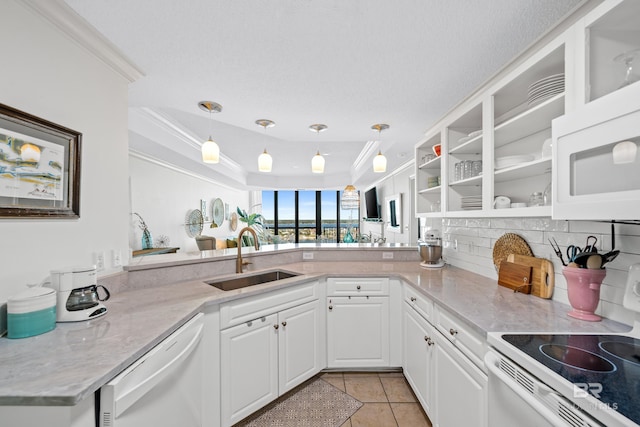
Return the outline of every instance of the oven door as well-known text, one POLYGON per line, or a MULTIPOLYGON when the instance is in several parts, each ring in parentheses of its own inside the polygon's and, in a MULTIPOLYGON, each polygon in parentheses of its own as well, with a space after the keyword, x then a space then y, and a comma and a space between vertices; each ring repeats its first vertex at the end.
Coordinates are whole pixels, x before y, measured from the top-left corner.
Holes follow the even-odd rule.
POLYGON ((544 384, 507 358, 495 351, 490 349, 485 356, 485 364, 488 370, 488 425, 495 427, 510 427, 514 426, 525 427, 570 426, 597 426, 601 425, 586 414, 576 409, 572 403, 544 384))

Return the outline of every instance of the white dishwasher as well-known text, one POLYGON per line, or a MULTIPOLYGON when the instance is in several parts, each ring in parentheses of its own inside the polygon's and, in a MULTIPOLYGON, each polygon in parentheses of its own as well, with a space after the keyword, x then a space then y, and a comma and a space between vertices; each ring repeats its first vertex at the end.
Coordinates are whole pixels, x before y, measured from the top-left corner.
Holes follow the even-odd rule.
POLYGON ((203 362, 201 340, 204 324, 204 316, 201 312, 143 356, 101 389, 100 406, 100 427, 138 427, 142 426, 167 427, 202 427, 203 382, 202 378, 203 362))

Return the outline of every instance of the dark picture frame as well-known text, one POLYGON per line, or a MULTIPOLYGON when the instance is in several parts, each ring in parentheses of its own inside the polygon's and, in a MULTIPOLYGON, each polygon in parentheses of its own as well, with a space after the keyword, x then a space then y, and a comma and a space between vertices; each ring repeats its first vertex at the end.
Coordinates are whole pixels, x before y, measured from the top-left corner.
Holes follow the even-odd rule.
POLYGON ((80 217, 80 177, 82 133, 78 132, 0 103, 0 218, 63 218, 72 219, 80 217))

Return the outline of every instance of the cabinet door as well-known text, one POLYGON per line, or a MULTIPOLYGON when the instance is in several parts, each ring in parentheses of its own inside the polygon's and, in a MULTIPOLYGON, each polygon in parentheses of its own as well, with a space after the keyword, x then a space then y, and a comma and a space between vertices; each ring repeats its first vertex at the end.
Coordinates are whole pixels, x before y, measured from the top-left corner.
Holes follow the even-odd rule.
POLYGON ((334 297, 328 298, 327 327, 328 340, 327 345, 329 367, 382 367, 389 366, 389 297, 373 297, 359 296, 357 297, 334 297))
POLYGON ((311 302, 280 312, 278 316, 279 324, 279 394, 281 395, 310 378, 321 370, 320 361, 321 357, 320 314, 320 300, 311 302))
POLYGON ((435 336, 435 330, 405 302, 404 307, 404 351, 403 370, 405 376, 428 416, 432 416, 432 406, 434 389, 433 386, 433 351, 435 336))
POLYGON ((449 341, 438 334, 436 338, 435 349, 435 388, 436 392, 434 396, 435 416, 434 425, 441 427, 476 426, 482 427, 487 425, 487 376, 474 365, 471 361, 452 345, 449 341))
POLYGON ((222 425, 226 427, 234 424, 263 406, 278 397, 278 331, 273 327, 278 325, 277 313, 221 331, 221 371, 222 425))

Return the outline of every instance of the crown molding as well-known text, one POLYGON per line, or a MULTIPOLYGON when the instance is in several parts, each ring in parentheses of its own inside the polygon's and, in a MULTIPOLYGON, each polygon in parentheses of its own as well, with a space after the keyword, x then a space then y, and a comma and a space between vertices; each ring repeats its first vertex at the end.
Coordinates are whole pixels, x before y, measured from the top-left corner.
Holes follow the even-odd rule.
POLYGON ((130 60, 112 43, 101 34, 62 0, 23 0, 17 3, 25 6, 50 22, 74 41, 126 79, 131 83, 139 79, 146 74, 130 60))

